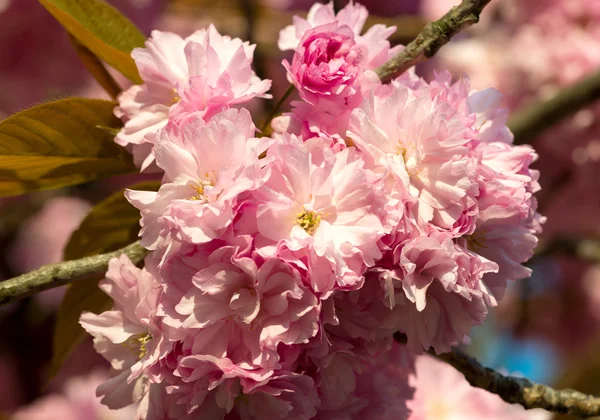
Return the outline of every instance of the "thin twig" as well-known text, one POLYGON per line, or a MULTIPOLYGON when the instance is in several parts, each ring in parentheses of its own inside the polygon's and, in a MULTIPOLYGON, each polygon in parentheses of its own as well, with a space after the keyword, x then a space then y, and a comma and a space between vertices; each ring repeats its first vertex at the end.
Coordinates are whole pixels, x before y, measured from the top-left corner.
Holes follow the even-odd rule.
POLYGON ((596 263, 600 263, 600 240, 593 238, 569 237, 563 237, 559 236, 547 242, 541 241, 536 250, 536 257, 559 255, 563 255, 573 257, 585 262, 596 263))
POLYGON ((275 106, 261 127, 261 131, 264 132, 268 128, 271 121, 277 114, 285 102, 295 89, 294 85, 290 85, 275 106))
POLYGON ((383 83, 388 83, 411 67, 430 58, 444 45, 449 42, 452 37, 464 29, 478 22, 480 13, 491 0, 463 0, 461 4, 454 7, 439 20, 427 24, 419 34, 414 41, 410 42, 402 51, 376 70, 377 74, 383 83))
POLYGON ((94 78, 111 97, 112 99, 116 99, 122 90, 121 88, 108 71, 102 62, 98 58, 98 57, 76 39, 76 38, 69 34, 69 38, 76 52, 82 63, 94 78))
POLYGON ((484 367, 475 359, 457 349, 453 349, 451 352, 436 356, 461 372, 472 386, 486 390, 499 396, 506 402, 520 404, 527 409, 541 408, 551 412, 569 414, 583 418, 595 417, 600 415, 600 397, 589 395, 570 389, 557 390, 544 385, 535 383, 525 378, 505 376, 494 370, 484 367))
POLYGON ((576 112, 600 98, 600 70, 574 84, 561 90, 558 94, 546 101, 539 101, 522 109, 516 110, 513 115, 508 124, 515 137, 515 144, 531 143, 534 138, 544 130, 576 112))
POLYGON ((0 305, 10 303, 39 292, 67 284, 95 274, 103 274, 107 269, 109 261, 114 257, 124 254, 128 256, 134 264, 140 263, 149 252, 137 242, 113 252, 87 257, 81 259, 46 265, 37 270, 22 275, 5 281, 0 282, 0 305))

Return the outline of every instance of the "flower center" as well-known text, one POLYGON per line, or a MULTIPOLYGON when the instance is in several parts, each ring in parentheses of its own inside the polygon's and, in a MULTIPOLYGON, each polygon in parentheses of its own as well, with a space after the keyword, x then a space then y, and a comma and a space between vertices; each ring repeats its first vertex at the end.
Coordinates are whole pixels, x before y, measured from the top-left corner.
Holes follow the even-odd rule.
POLYGON ((176 88, 173 88, 172 93, 173 91, 172 96, 173 94, 170 105, 173 105, 178 103, 182 100, 181 99, 179 96, 176 88))
POLYGON ((204 192, 204 186, 202 185, 199 185, 191 187, 196 191, 196 195, 190 197, 189 200, 195 201, 200 200, 207 201, 207 198, 204 192))
POLYGON ((464 237, 467 242, 467 248, 474 252, 478 252, 479 250, 487 248, 487 246, 485 243, 485 231, 481 230, 477 230, 473 234, 464 236, 464 237))
POLYGON ((147 353, 147 344, 152 340, 152 336, 148 333, 140 333, 132 336, 121 344, 126 347, 132 351, 134 355, 138 357, 138 360, 142 359, 147 353))
POLYGON ((297 214, 296 223, 310 235, 313 235, 320 223, 321 219, 321 215, 316 213, 312 211, 303 210, 297 214))
POLYGON ((410 177, 417 177, 421 171, 421 168, 419 164, 418 157, 416 151, 416 147, 414 143, 404 144, 399 140, 395 150, 397 156, 401 156, 405 166, 407 172, 410 177))
MULTIPOLYGON (((212 179, 205 179, 206 180, 201 180, 195 185, 190 186, 196 193, 187 199, 189 200, 196 201, 201 201, 205 202, 209 201, 207 196, 207 192, 204 190, 208 187, 214 187, 214 183, 212 179)), ((206 177, 208 178, 208 173, 206 177)))

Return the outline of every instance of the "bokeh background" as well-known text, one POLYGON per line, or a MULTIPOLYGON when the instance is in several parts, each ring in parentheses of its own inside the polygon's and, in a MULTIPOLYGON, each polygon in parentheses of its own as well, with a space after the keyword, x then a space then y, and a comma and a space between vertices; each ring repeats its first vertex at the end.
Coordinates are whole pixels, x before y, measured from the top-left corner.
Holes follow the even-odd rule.
MULTIPOLYGON (((536 255, 531 262, 533 277, 511 285, 504 300, 483 326, 474 329, 468 350, 485 365, 557 387, 569 387, 600 395, 600 103, 589 107, 550 127, 537 137, 525 139, 540 153, 535 167, 541 171, 539 200, 540 212, 548 218, 536 255)), ((563 88, 600 69, 600 0, 492 0, 480 23, 458 37, 432 60, 416 70, 426 78, 439 69, 449 69, 455 77, 470 76, 473 88, 497 87, 504 95, 504 104, 516 113, 538 100, 550 98, 563 88)), ((0 0, 0 120, 18 111, 43 101, 69 96, 109 98, 88 74, 76 55, 64 30, 36 0, 0 0)), ((0 412, 8 415, 50 393, 77 393, 79 377, 91 375, 99 383, 109 368, 87 341, 73 354, 58 375, 48 382, 54 321, 64 290, 55 289, 0 309, 0 412)), ((184 35, 213 22, 220 32, 256 42, 255 71, 263 78, 273 79, 273 97, 279 98, 288 85, 280 62, 285 56, 276 48, 278 31, 291 22, 292 14, 305 12, 314 1, 301 0, 109 0, 147 34, 153 29, 169 30, 184 35)), ((69 237, 92 206, 114 192, 138 181, 140 176, 127 176, 65 189, 0 199, 0 281, 60 260, 69 237)), ((408 43, 429 20, 440 17, 456 0, 363 0, 372 15, 367 25, 381 21, 398 27, 393 43, 408 43)), ((259 99, 250 106, 259 125, 269 111, 269 104, 259 99)), ((126 88, 125 79, 115 77, 126 88)), ((338 7, 347 1, 336 1, 338 7)))

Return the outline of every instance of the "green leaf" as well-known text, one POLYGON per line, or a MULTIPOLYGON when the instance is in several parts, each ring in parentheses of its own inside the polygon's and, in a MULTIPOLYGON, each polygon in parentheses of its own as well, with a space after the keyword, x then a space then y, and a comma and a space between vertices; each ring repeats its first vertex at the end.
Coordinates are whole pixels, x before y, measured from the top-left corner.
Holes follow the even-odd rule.
MULTIPOLYGON (((86 217, 78 228, 72 235, 64 251, 64 260, 71 260, 104 253, 119 249, 137 240, 140 227, 140 212, 125 199, 124 192, 121 191, 112 195, 94 207, 86 217)), ((136 184, 130 188, 136 190, 157 191, 160 185, 160 181, 147 181, 136 184)))
POLYGON ((0 196, 17 195, 32 191, 56 188, 83 183, 124 173, 137 171, 128 152, 114 142, 113 136, 97 126, 116 128, 121 127, 121 122, 113 114, 114 102, 79 98, 70 98, 40 105, 18 113, 0 122, 0 196))
MULTIPOLYGON (((119 191, 96 205, 88 214, 80 226, 72 235, 65 249, 64 260, 80 259, 87 256, 110 252, 121 248, 133 242, 137 239, 140 228, 139 224, 140 216, 139 210, 130 205, 124 196, 124 191, 119 191)), ((101 278, 96 277, 73 283, 68 289, 59 309, 53 339, 53 353, 50 370, 50 379, 55 375, 70 355, 86 339, 87 334, 79 324, 80 314, 84 311, 89 311, 97 313, 110 309, 112 302, 108 296, 98 288, 98 282, 101 278)), ((157 190, 160 185, 160 181, 145 181, 130 187, 136 190, 157 190)))
POLYGON ((64 28, 82 44, 98 57, 120 72, 134 83, 138 84, 142 82, 140 78, 135 63, 130 54, 135 47, 144 47, 145 37, 136 26, 113 7, 100 0, 38 0, 61 24, 64 28))

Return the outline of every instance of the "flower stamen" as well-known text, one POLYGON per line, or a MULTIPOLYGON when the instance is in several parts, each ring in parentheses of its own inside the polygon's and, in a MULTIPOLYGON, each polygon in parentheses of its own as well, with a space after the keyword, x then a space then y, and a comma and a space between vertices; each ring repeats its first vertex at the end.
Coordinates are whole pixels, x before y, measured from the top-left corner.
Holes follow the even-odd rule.
POLYGON ((130 337, 124 342, 121 344, 131 350, 136 357, 140 360, 148 353, 147 344, 152 340, 152 336, 148 333, 141 333, 130 337))
POLYGON ((320 223, 321 219, 321 215, 316 213, 312 211, 303 210, 297 214, 296 223, 310 235, 313 235, 320 223))

